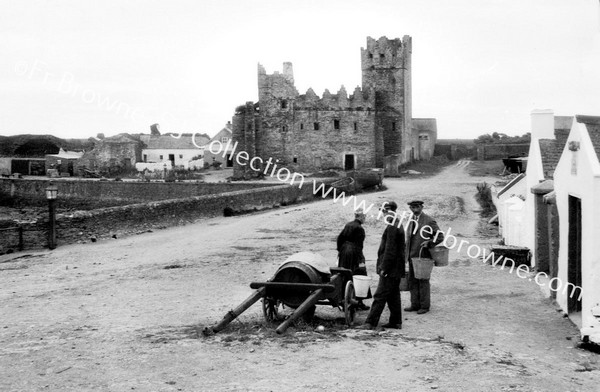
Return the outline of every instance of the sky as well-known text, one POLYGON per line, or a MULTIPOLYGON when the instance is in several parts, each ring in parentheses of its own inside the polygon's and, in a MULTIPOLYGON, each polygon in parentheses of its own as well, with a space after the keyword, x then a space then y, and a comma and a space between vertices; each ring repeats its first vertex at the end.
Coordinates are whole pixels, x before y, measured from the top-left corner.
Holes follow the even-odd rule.
POLYGON ((237 106, 257 99, 257 63, 264 65, 268 74, 282 70, 283 62, 292 61, 296 88, 303 95, 311 87, 320 97, 325 89, 335 94, 343 84, 350 94, 361 82, 360 47, 365 47, 367 38, 412 36, 412 117, 437 118, 438 138, 475 138, 483 133, 500 132, 518 136, 530 131, 530 112, 535 109, 552 109, 556 115, 600 115, 600 0, 316 0, 199 0, 106 0, 0 1, 0 135, 49 134, 65 138, 87 138, 103 132, 108 137, 122 132, 149 133, 151 124, 159 123, 161 132, 199 132, 215 135, 231 118, 237 106))

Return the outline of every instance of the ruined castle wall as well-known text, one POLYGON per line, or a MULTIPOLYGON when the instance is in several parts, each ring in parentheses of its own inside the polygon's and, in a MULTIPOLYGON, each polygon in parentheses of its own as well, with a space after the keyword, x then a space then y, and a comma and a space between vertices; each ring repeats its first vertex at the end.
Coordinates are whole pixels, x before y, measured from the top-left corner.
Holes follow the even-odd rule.
POLYGON ((367 38, 367 48, 361 48, 362 90, 375 90, 375 104, 377 113, 376 128, 377 137, 384 140, 377 142, 378 150, 378 162, 387 156, 400 154, 403 162, 407 160, 411 143, 411 86, 411 37, 405 36, 403 40, 397 39, 390 40, 385 37, 376 40, 370 37, 367 38))

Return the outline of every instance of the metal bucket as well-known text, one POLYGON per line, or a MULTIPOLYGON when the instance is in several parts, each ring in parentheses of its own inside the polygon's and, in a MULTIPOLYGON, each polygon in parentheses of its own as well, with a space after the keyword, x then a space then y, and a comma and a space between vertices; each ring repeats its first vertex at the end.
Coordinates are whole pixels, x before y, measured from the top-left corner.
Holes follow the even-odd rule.
POLYGON ((437 246, 429 249, 429 251, 436 267, 447 266, 449 259, 449 249, 441 244, 437 246))
POLYGON ((434 260, 427 258, 413 258, 412 260, 415 278, 418 279, 430 279, 432 270, 434 265, 434 260))
POLYGON ((359 298, 367 298, 370 286, 371 277, 362 275, 353 275, 353 280, 355 291, 355 296, 359 298))

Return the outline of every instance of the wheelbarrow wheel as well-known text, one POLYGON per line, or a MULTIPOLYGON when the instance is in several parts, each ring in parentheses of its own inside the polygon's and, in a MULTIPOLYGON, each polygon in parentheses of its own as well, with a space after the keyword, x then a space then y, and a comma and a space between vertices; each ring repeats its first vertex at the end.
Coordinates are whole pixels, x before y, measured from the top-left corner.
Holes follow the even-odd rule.
POLYGON ((282 304, 280 300, 273 298, 267 297, 263 297, 262 304, 263 314, 267 322, 274 322, 279 320, 280 310, 282 308, 282 304))
POLYGON ((345 286, 344 301, 344 310, 346 323, 348 326, 352 326, 354 320, 356 309, 354 303, 356 302, 354 285, 352 281, 353 280, 349 280, 345 286))

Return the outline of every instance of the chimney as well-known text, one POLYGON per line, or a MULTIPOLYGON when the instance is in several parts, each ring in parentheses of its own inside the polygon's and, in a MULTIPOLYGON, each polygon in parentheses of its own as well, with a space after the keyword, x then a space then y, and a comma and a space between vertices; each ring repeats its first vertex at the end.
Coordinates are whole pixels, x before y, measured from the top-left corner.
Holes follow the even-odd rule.
POLYGON ((291 83, 293 84, 294 83, 293 70, 293 66, 291 62, 284 62, 283 65, 283 74, 286 79, 291 83))
POLYGON ((160 136, 160 133, 159 128, 160 130, 159 124, 154 124, 150 126, 151 131, 151 135, 154 136, 160 136))
POLYGON ((549 109, 536 109, 531 112, 531 139, 538 139, 542 138, 547 139, 554 139, 554 115, 553 110, 549 109))

